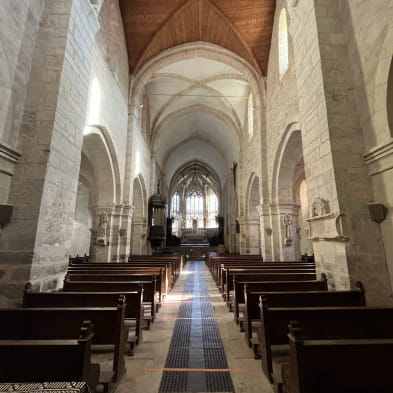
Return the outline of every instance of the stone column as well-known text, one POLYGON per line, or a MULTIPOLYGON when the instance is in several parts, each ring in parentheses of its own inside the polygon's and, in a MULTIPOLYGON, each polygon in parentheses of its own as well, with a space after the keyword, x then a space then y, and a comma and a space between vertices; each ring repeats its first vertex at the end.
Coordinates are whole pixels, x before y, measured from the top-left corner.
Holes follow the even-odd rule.
POLYGON ((357 279, 363 281, 366 291, 368 304, 384 304, 391 303, 392 290, 387 270, 385 257, 378 226, 370 220, 367 210, 367 204, 372 201, 371 183, 361 156, 364 151, 363 136, 358 117, 355 96, 354 81, 343 26, 348 22, 340 18, 339 0, 302 0, 295 3, 296 8, 290 9, 290 29, 293 40, 299 100, 306 177, 308 185, 308 198, 311 204, 323 199, 327 204, 327 209, 315 219, 310 221, 315 256, 318 268, 328 274, 331 286, 340 289, 350 288, 357 279))
POLYGON ((131 253, 135 255, 139 255, 143 254, 144 250, 145 250, 144 243, 146 243, 147 234, 146 221, 143 217, 134 217, 132 225, 132 240, 131 238, 132 246, 131 253))
POLYGON ((88 92, 92 49, 96 32, 99 26, 95 12, 90 3, 83 0, 53 0, 46 1, 37 36, 36 44, 18 148, 21 152, 21 161, 17 166, 10 190, 9 202, 15 206, 11 223, 3 231, 0 241, 0 255, 1 265, 7 273, 1 280, 0 291, 0 304, 16 305, 20 300, 24 283, 29 280, 33 282, 34 288, 44 290, 53 289, 61 285, 68 261, 77 191, 79 169, 88 92))
POLYGON ((260 244, 259 238, 260 238, 259 218, 246 218, 244 217, 239 220, 240 226, 240 254, 245 255, 249 254, 252 255, 258 255, 261 253, 260 244))
POLYGON ((122 205, 122 211, 120 221, 119 236, 119 240, 118 253, 117 252, 119 262, 127 261, 130 253, 131 247, 131 242, 132 224, 134 212, 134 207, 129 205, 122 205))
POLYGON ((257 206, 260 222, 260 227, 261 249, 261 254, 265 261, 273 261, 273 238, 272 233, 273 233, 271 217, 270 206, 269 204, 262 204, 257 206))

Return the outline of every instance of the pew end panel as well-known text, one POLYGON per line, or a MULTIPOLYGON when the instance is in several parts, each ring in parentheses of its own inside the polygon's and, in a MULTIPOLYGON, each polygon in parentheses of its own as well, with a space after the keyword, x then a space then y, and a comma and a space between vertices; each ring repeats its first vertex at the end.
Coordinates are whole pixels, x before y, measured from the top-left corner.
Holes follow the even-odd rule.
POLYGON ((283 378, 284 384, 284 391, 290 393, 384 393, 392 392, 393 388, 393 339, 336 339, 316 340, 304 339, 301 335, 301 328, 291 328, 288 335, 290 354, 290 363, 283 368, 288 375, 283 378))

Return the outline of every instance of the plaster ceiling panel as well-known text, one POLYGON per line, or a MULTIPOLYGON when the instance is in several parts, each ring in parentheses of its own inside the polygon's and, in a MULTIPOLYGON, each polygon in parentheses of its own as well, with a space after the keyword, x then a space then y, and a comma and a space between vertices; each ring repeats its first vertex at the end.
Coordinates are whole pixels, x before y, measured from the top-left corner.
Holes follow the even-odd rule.
POLYGON ((229 74, 233 74, 242 75, 239 71, 234 68, 220 62, 204 58, 198 57, 191 59, 185 59, 169 65, 161 69, 159 73, 172 73, 196 80, 203 80, 209 78, 216 75, 229 74))
POLYGON ((189 83, 179 79, 167 78, 161 78, 159 79, 154 79, 146 85, 146 94, 148 95, 148 99, 150 107, 150 118, 153 119, 155 118, 157 114, 171 97, 178 94, 178 92, 183 90, 189 86, 189 83))
POLYGON ((240 120, 241 124, 244 124, 244 122, 248 104, 248 98, 250 89, 248 83, 245 81, 241 81, 230 79, 220 79, 215 81, 208 83, 208 85, 221 92, 222 95, 224 95, 235 111, 239 120, 240 120))
POLYGON ((175 172, 185 164, 192 161, 199 161, 206 164, 213 169, 219 178, 221 185, 225 184, 226 179, 229 169, 224 157, 212 146, 204 141, 196 139, 192 139, 175 147, 171 152, 170 156, 166 162, 164 167, 162 168, 166 176, 167 182, 169 184, 175 172))
POLYGON ((194 90, 187 92, 185 96, 180 96, 173 99, 167 102, 160 113, 160 115, 157 119, 157 123, 164 118, 170 114, 186 108, 193 106, 193 107, 203 105, 208 106, 212 108, 212 110, 217 110, 221 111, 225 113, 229 116, 233 115, 232 111, 231 104, 224 99, 218 96, 211 96, 216 93, 209 90, 203 89, 194 89, 194 90))
POLYGON ((162 168, 169 157, 173 148, 189 140, 193 140, 198 139, 204 141, 219 151, 229 165, 231 165, 233 161, 237 161, 238 147, 238 140, 235 132, 228 123, 222 120, 213 114, 196 110, 176 118, 166 125, 160 132, 156 139, 154 148, 157 153, 157 158, 162 168))

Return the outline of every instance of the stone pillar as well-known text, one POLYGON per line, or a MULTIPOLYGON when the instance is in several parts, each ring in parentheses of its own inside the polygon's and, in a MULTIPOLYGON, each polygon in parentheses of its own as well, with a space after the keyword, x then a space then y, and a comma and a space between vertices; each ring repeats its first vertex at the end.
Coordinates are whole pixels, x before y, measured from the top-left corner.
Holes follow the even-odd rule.
POLYGON ((132 223, 134 212, 134 207, 129 205, 123 205, 120 220, 119 236, 118 251, 117 253, 119 262, 127 261, 131 250, 131 243, 132 223))
POLYGON ((244 217, 239 220, 240 226, 240 255, 258 255, 261 253, 260 242, 259 240, 260 238, 259 218, 246 218, 244 217))
POLYGON ((273 257, 273 248, 272 225, 270 209, 270 204, 262 204, 257 206, 258 214, 259 214, 260 226, 261 251, 262 256, 266 261, 270 261, 274 260, 273 257))
POLYGON ((95 12, 90 3, 83 0, 52 0, 46 1, 37 36, 36 44, 18 148, 21 153, 21 159, 16 168, 10 191, 9 202, 15 206, 11 223, 4 229, 0 241, 0 253, 1 267, 8 273, 1 278, 0 293, 0 304, 16 305, 20 300, 24 283, 29 280, 33 282, 35 288, 43 290, 53 289, 61 285, 68 261, 68 255, 71 244, 73 220, 77 191, 79 169, 88 92, 91 56, 96 31, 99 27, 95 12))
POLYGON ((354 81, 343 26, 348 22, 341 19, 339 9, 339 0, 302 0, 296 3, 296 9, 290 9, 290 29, 293 41, 299 100, 306 178, 308 185, 308 198, 311 204, 321 199, 327 202, 328 209, 316 219, 310 221, 314 252, 319 270, 328 273, 330 285, 338 289, 346 289, 353 285, 356 280, 362 280, 365 286, 368 304, 390 304, 392 291, 386 266, 384 251, 381 243, 378 225, 370 220, 367 210, 367 203, 372 202, 371 185, 362 157, 364 150, 363 137, 359 122, 354 91, 354 81))
POLYGON ((146 247, 143 245, 146 243, 147 233, 146 220, 142 217, 134 217, 132 225, 132 237, 131 241, 132 245, 131 253, 135 255, 140 255, 144 253, 146 247))
POLYGON ((110 240, 108 253, 110 258, 108 261, 115 262, 119 262, 119 249, 121 241, 120 229, 122 222, 122 215, 123 205, 115 205, 112 210, 111 220, 110 233, 110 240))

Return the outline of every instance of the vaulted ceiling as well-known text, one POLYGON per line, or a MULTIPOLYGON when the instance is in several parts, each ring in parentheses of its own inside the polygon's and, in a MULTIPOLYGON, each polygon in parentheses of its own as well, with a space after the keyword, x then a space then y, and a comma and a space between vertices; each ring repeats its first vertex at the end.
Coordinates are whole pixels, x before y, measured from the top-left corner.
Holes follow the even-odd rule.
POLYGON ((262 75, 266 75, 276 0, 120 0, 120 4, 128 48, 130 73, 135 73, 149 60, 164 50, 177 45, 198 41, 205 41, 219 45, 235 53, 247 61, 262 75))
POLYGON ((237 161, 247 112, 247 105, 250 87, 246 78, 236 69, 217 61, 204 58, 192 58, 181 60, 165 66, 156 72, 153 77, 145 86, 145 99, 144 103, 149 109, 149 118, 152 147, 156 154, 157 160, 169 183, 173 176, 180 167, 194 161, 208 165, 217 176, 221 185, 225 184, 229 168, 237 161))

